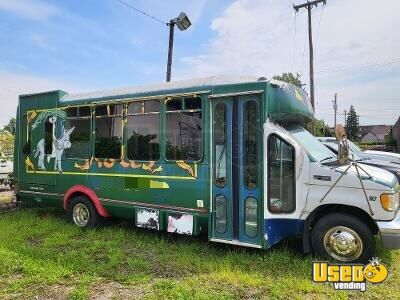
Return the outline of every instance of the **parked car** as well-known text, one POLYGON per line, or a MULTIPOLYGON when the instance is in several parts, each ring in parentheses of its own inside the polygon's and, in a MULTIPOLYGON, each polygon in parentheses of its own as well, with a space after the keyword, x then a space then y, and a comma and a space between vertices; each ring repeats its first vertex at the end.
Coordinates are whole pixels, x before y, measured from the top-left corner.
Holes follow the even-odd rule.
MULTIPOLYGON (((361 159, 366 159, 364 158, 385 161, 396 164, 400 165, 400 154, 391 152, 372 150, 363 150, 354 143, 352 141, 348 140, 349 146, 353 153, 357 154, 361 159)), ((322 142, 326 142, 333 143, 337 142, 336 138, 330 137, 319 137, 321 138, 317 138, 322 142)))
MULTIPOLYGON (((359 156, 358 152, 355 152, 352 147, 349 146, 350 156, 351 159, 355 161, 359 162, 363 164, 381 168, 390 172, 394 174, 400 182, 400 164, 393 163, 388 161, 371 158, 363 158, 359 156)), ((336 154, 338 153, 338 142, 336 139, 330 138, 328 142, 322 138, 318 139, 330 150, 336 154)))

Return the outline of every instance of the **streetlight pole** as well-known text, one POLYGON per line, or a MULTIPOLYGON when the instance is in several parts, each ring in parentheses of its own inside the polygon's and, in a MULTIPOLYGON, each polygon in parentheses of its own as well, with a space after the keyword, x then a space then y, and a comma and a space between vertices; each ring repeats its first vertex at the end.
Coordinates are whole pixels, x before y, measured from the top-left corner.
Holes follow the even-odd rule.
POLYGON ((171 77, 172 59, 173 51, 174 35, 175 19, 173 19, 168 23, 169 29, 169 40, 168 55, 167 68, 166 81, 169 82, 171 81, 171 77))
POLYGON ((166 24, 169 26, 169 40, 168 55, 167 66, 166 81, 169 82, 171 81, 172 65, 173 51, 174 37, 174 33, 175 25, 177 25, 178 29, 182 31, 186 30, 187 29, 191 26, 191 23, 189 19, 185 13, 181 12, 179 16, 177 18, 170 20, 170 22, 166 24))

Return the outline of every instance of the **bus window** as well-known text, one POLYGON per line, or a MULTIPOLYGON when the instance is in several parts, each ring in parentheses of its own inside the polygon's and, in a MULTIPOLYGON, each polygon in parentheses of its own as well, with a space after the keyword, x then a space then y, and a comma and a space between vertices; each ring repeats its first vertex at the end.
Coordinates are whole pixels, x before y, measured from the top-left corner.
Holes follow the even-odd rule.
POLYGON ((67 117, 64 124, 65 129, 69 129, 75 127, 73 134, 70 137, 71 147, 65 150, 65 154, 67 158, 86 159, 90 157, 90 125, 91 121, 90 114, 90 107, 84 106, 86 107, 80 107, 70 108, 66 109, 66 113, 67 117))
POLYGON ((122 104, 110 104, 96 107, 95 112, 96 117, 95 120, 95 157, 100 158, 105 158, 118 159, 121 157, 122 137, 122 104))
POLYGON ((214 134, 214 162, 215 182, 216 186, 221 188, 225 186, 227 181, 227 156, 226 119, 226 105, 223 103, 218 103, 216 106, 214 116, 214 126, 213 130, 214 134))
POLYGON ((182 104, 182 99, 168 99, 166 102, 166 111, 179 111, 183 109, 182 104))
POLYGON ((191 98, 185 98, 184 102, 185 106, 185 110, 201 110, 201 98, 195 97, 191 98))
POLYGON ((160 104, 159 100, 145 100, 147 101, 134 102, 129 104, 126 128, 127 140, 127 158, 130 160, 155 161, 159 160, 160 156, 160 104))
MULTIPOLYGON (((166 148, 166 158, 169 160, 174 160, 197 161, 201 160, 202 156, 202 114, 201 107, 195 110, 189 109, 177 110, 178 107, 182 108, 182 99, 175 99, 167 101, 166 126, 167 143, 166 148)), ((196 98, 198 102, 202 103, 200 98, 196 98)))
POLYGON ((253 238, 255 238, 258 234, 258 214, 257 216, 258 208, 258 204, 256 199, 252 197, 248 197, 245 201, 245 233, 248 237, 253 238))
POLYGON ((215 212, 216 210, 215 219, 215 229, 217 233, 224 234, 227 230, 227 214, 228 216, 227 207, 227 199, 222 195, 218 195, 215 199, 215 212))
POLYGON ((271 135, 268 140, 268 208, 271 213, 292 213, 295 209, 295 152, 294 147, 290 145, 277 136, 275 135, 271 135))
POLYGON ((249 189, 253 189, 257 187, 258 183, 258 145, 259 135, 258 106, 257 101, 251 100, 245 103, 244 108, 244 137, 243 141, 244 157, 244 182, 245 186, 249 189))

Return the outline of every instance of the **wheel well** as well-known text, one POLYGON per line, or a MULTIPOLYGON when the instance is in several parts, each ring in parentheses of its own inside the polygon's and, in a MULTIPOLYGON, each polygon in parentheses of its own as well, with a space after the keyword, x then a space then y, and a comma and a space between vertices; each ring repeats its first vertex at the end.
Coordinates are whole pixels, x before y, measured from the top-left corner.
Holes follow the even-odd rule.
POLYGON ((81 185, 77 185, 70 188, 64 195, 64 209, 67 210, 68 204, 70 200, 76 197, 81 196, 85 197, 86 198, 93 203, 99 215, 103 217, 110 217, 110 216, 106 210, 105 210, 96 194, 90 189, 85 186, 81 185))
POLYGON ((311 232, 313 227, 319 219, 328 214, 333 213, 343 213, 351 215, 359 219, 364 222, 370 228, 372 233, 375 234, 378 232, 378 228, 375 222, 368 213, 361 209, 353 206, 334 204, 326 204, 328 205, 323 205, 314 210, 307 218, 305 221, 303 232, 303 249, 304 253, 309 253, 312 251, 311 242, 311 232))
POLYGON ((82 192, 78 191, 75 192, 70 195, 69 196, 67 200, 67 204, 68 203, 73 199, 79 196, 85 197, 86 198, 90 201, 91 201, 90 197, 86 194, 82 192))
POLYGON ((319 219, 328 214, 333 213, 343 213, 351 215, 359 219, 365 223, 371 230, 375 235, 378 231, 378 228, 376 224, 369 214, 363 210, 359 208, 352 206, 341 205, 331 204, 327 204, 329 205, 324 205, 318 208, 307 218, 307 223, 311 229, 319 219))

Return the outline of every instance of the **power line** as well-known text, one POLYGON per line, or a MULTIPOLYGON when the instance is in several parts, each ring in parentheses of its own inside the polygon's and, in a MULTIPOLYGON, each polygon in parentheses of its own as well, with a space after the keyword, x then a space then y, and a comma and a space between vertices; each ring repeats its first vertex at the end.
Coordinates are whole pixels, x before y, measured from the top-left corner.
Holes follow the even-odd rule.
POLYGON ((168 23, 161 20, 147 13, 146 12, 139 9, 124 1, 120 0, 115 0, 126 6, 142 14, 159 22, 165 25, 168 25, 168 23))

